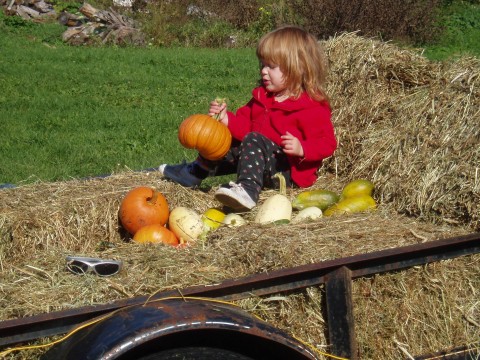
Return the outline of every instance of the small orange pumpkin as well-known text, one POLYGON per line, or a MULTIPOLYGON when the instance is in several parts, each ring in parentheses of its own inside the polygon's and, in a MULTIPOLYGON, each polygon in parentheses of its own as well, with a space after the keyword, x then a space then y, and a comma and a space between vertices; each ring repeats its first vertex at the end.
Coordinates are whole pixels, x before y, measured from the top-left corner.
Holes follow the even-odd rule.
POLYGON ((137 187, 127 193, 120 205, 119 214, 120 221, 123 227, 133 236, 141 227, 152 224, 156 224, 165 225, 168 220, 169 214, 169 207, 166 199, 161 193, 150 187, 137 187))
POLYGON ((185 119, 180 125, 178 134, 178 138, 181 144, 186 148, 195 149, 205 158, 209 160, 218 160, 224 157, 230 148, 232 140, 231 134, 229 130, 224 124, 210 116, 203 114, 194 114, 185 119))
POLYGON ((140 243, 152 243, 157 244, 162 243, 170 245, 175 246, 179 245, 179 241, 173 232, 162 225, 158 224, 153 224, 142 227, 135 234, 133 238, 134 241, 140 243))

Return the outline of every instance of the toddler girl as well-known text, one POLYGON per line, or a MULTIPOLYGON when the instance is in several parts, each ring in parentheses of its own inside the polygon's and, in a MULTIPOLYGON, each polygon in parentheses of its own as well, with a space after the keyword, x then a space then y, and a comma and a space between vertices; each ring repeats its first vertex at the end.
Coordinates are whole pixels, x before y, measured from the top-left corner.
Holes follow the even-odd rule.
POLYGON ((250 210, 257 204, 260 192, 264 188, 276 186, 272 178, 277 172, 283 173, 289 186, 310 187, 317 179, 317 171, 323 160, 333 154, 337 145, 331 118, 331 110, 324 89, 326 70, 326 61, 317 39, 299 27, 293 26, 284 26, 265 35, 260 39, 256 53, 260 63, 260 85, 252 90, 252 99, 235 113, 228 111, 226 103, 220 104, 215 101, 210 103, 209 116, 218 115, 221 122, 230 129, 233 139, 231 149, 221 161, 209 161, 199 155, 194 162, 177 165, 161 165, 159 169, 165 177, 187 187, 198 187, 206 177, 237 173, 237 180, 221 187, 215 192, 215 198, 226 206, 238 212, 250 210))

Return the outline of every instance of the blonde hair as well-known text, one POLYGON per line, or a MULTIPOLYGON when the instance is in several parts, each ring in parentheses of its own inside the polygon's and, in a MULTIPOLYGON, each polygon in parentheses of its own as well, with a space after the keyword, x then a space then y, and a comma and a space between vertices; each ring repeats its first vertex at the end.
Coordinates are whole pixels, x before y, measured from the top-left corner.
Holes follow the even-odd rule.
POLYGON ((301 28, 296 26, 284 26, 264 35, 260 40, 258 44, 256 53, 258 58, 262 63, 273 64, 279 66, 283 74, 286 87, 291 94, 297 99, 303 91, 306 91, 311 98, 318 101, 328 101, 324 88, 327 69, 326 60, 322 48, 315 37, 301 28))

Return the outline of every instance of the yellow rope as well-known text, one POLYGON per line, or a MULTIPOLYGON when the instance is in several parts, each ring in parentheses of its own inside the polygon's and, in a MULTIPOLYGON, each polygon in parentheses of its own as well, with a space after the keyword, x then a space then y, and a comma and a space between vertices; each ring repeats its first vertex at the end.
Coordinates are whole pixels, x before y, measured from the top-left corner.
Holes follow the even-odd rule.
MULTIPOLYGON (((120 308, 100 317, 81 325, 77 327, 61 338, 46 344, 38 345, 31 345, 11 348, 0 352, 0 356, 3 357, 14 351, 19 351, 44 348, 49 347, 64 341, 80 330, 109 318, 119 311, 130 307, 134 307, 135 305, 120 308)), ((239 307, 237 304, 227 301, 210 298, 187 296, 174 296, 151 300, 153 293, 144 304, 144 306, 148 303, 153 302, 177 299, 185 300, 198 300, 229 305, 239 307)), ((348 359, 323 352, 319 350, 312 345, 292 335, 296 340, 300 342, 318 355, 322 355, 339 360, 348 360, 348 359)), ((262 318, 255 314, 251 314, 260 320, 264 321, 262 318)))
POLYGON ((11 348, 0 352, 0 356, 4 357, 11 352, 16 351, 35 349, 43 348, 52 346, 65 340, 70 337, 74 334, 82 329, 104 320, 110 317, 114 314, 120 310, 116 310, 103 316, 81 325, 74 329, 70 332, 61 338, 46 344, 38 345, 31 345, 11 348))

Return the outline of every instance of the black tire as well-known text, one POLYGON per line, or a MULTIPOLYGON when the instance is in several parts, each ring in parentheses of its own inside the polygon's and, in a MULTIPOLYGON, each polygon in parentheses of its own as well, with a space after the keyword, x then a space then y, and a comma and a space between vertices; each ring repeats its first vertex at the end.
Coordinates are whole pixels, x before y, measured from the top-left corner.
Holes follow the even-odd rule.
POLYGON ((208 347, 184 347, 186 348, 168 349, 170 350, 161 351, 151 354, 145 356, 137 357, 136 360, 255 360, 251 358, 235 352, 223 349, 208 347))

